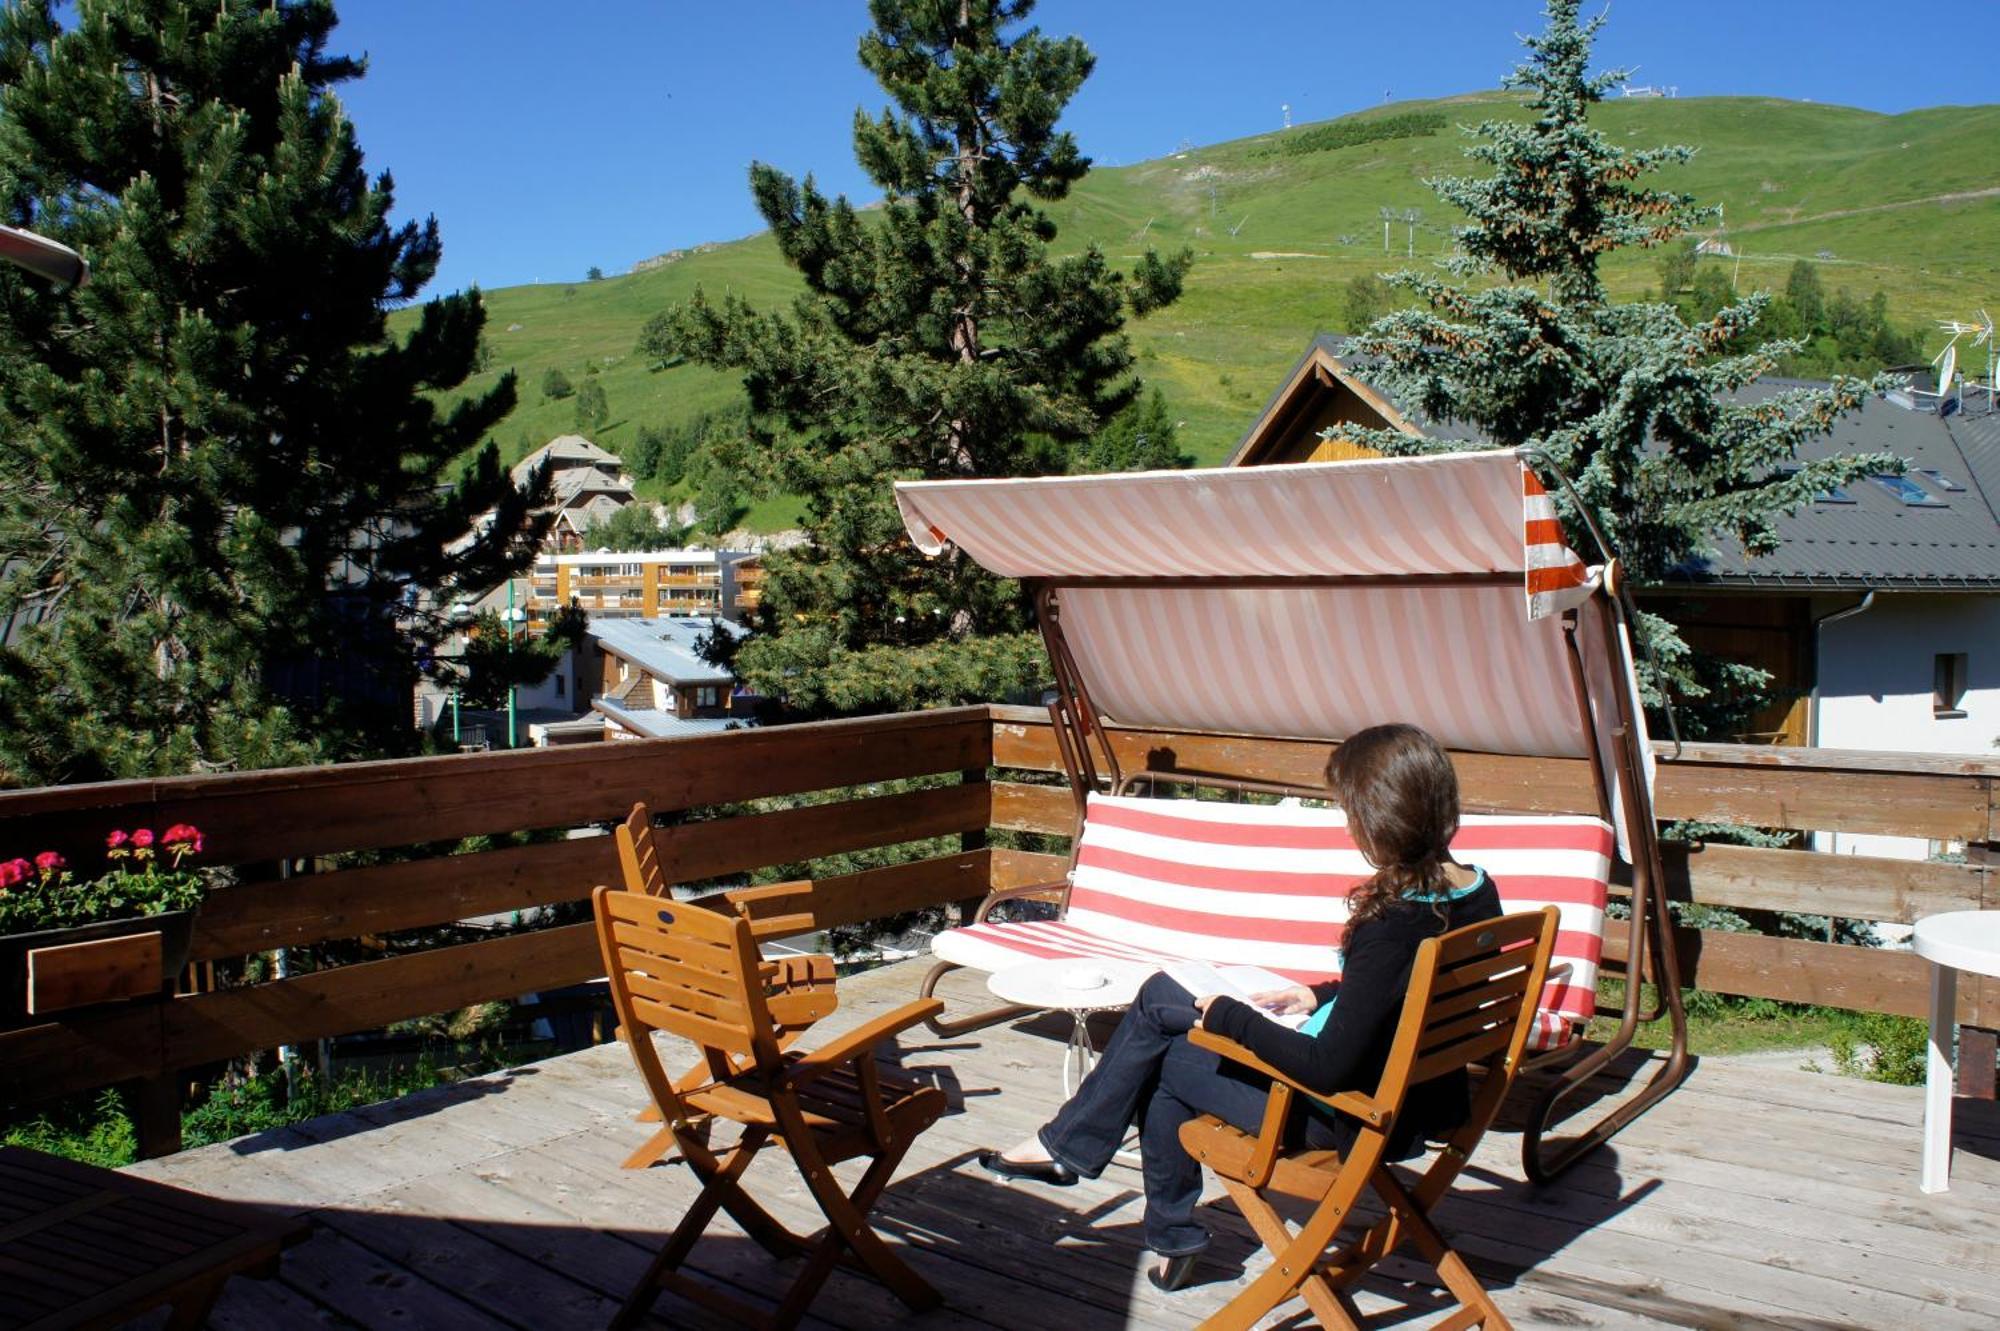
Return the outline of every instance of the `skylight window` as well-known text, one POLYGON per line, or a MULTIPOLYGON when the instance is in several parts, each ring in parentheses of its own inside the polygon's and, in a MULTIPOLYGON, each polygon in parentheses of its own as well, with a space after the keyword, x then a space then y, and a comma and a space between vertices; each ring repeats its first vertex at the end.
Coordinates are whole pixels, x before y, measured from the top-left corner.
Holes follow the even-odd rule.
POLYGON ((1842 487, 1836 486, 1817 496, 1814 502, 1837 504, 1852 504, 1856 502, 1852 496, 1842 487))
POLYGON ((1937 469, 1928 467, 1915 469, 1939 489, 1949 493, 1963 492, 1965 487, 1937 469))
POLYGON ((1877 474, 1869 478, 1877 484, 1894 495, 1906 506, 1942 506, 1942 501, 1936 499, 1915 482, 1904 476, 1877 474))

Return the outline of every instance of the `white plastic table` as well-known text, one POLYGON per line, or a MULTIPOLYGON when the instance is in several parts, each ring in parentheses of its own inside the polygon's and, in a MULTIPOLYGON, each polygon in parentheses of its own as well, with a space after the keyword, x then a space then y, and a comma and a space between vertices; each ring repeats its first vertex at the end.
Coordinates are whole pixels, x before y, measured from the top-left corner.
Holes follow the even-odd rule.
POLYGON ((1926 917, 1915 925, 1912 950, 1931 964, 1930 1024, 1921 1189, 1928 1194, 1948 1190, 1953 1098, 1953 1067, 1950 1053, 1954 1035, 1957 972, 1961 971, 2000 977, 2000 910, 1954 912, 1926 917))
POLYGON ((1156 965, 1129 961, 1071 958, 1030 961, 988 975, 989 991, 1007 1003, 1069 1012, 1073 1023, 1062 1065, 1064 1095, 1069 1098, 1093 1065, 1095 1053, 1089 1039, 1087 1020, 1093 1012, 1129 1007, 1144 981, 1159 969, 1156 965))

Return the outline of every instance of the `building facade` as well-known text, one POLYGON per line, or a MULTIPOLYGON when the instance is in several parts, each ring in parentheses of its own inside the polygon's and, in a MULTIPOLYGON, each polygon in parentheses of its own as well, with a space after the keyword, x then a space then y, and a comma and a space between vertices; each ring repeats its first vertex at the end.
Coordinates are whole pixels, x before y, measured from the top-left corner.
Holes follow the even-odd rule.
POLYGON ((739 577, 739 567, 748 561, 755 567, 755 557, 745 552, 685 549, 641 552, 587 552, 542 554, 537 561, 527 588, 525 603, 530 630, 543 628, 559 609, 573 602, 592 619, 653 618, 672 616, 714 616, 737 622, 747 610, 743 594, 747 586, 753 608, 761 570, 747 582, 739 577))

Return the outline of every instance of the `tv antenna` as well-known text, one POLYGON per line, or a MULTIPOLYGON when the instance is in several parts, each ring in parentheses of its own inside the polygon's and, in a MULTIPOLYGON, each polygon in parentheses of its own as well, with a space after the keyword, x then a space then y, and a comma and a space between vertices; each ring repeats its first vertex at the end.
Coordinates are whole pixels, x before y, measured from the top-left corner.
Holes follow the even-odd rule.
POLYGON ((1984 345, 1987 349, 1987 389, 1990 408, 2000 382, 1996 382, 1996 373, 2000 371, 2000 339, 1995 338, 1995 323, 1990 313, 1982 307, 1977 322, 1954 320, 1939 320, 1938 327, 1952 335, 1946 347, 1934 363, 1943 362, 1945 368, 1941 370, 1938 391, 1941 396, 1949 392, 1951 374, 1956 368, 1956 345, 1959 338, 1967 334, 1973 334, 1972 347, 1984 345))

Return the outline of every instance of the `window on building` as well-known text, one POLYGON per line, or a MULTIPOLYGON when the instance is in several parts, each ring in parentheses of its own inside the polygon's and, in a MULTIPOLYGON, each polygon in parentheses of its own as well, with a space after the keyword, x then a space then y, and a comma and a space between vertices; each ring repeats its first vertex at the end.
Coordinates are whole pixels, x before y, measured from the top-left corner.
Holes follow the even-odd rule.
POLYGON ((718 690, 713 687, 703 687, 698 690, 697 705, 701 707, 713 707, 718 705, 718 690))
POLYGON ((565 677, 560 673, 554 674, 554 695, 559 698, 566 696, 566 682, 565 677))
POLYGON ((1967 686, 1967 653, 1937 653, 1934 662, 1934 689, 1933 702, 1934 716, 1941 719, 1963 718, 1966 714, 1962 705, 1967 686))
POLYGON ((1877 474, 1869 478, 1878 485, 1897 497, 1904 505, 1913 507, 1930 506, 1940 506, 1943 502, 1933 497, 1918 484, 1905 476, 1897 475, 1877 474))
POLYGON ((1917 471, 1945 492, 1963 492, 1965 487, 1938 469, 1925 467, 1918 467, 1917 471))

